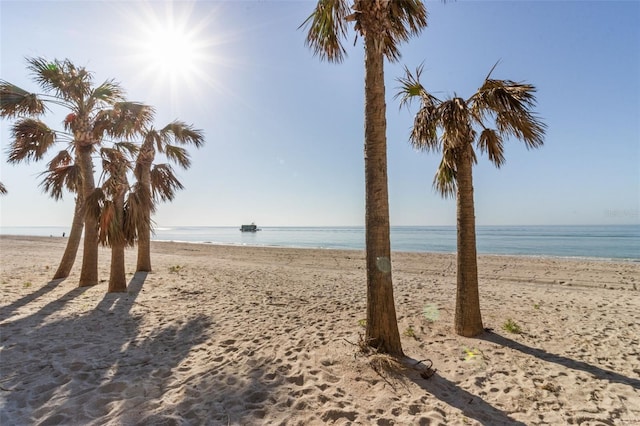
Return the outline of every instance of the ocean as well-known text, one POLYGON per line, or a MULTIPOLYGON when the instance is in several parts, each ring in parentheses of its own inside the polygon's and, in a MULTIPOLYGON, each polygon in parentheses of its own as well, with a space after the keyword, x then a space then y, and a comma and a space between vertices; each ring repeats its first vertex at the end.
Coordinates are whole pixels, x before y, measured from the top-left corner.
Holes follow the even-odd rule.
MULTIPOLYGON (((607 225, 603 226, 477 226, 477 253, 484 254, 628 260, 640 261, 640 225, 607 225)), ((348 249, 362 250, 365 246, 364 227, 263 227, 257 232, 240 232, 239 227, 199 227, 179 226, 175 227, 157 227, 152 239, 159 241, 173 241, 197 243, 305 248, 348 249)), ((397 226, 391 228, 391 251, 454 253, 456 249, 456 229, 452 226, 397 226)), ((63 232, 69 233, 66 227, 0 227, 0 235, 62 236, 63 232)))

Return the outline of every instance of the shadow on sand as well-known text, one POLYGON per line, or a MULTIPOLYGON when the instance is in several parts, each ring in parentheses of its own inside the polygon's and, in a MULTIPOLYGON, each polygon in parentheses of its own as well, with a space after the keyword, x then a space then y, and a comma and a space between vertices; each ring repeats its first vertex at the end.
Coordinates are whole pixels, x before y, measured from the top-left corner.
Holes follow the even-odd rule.
POLYGON ((32 293, 28 294, 6 306, 0 307, 0 322, 8 318, 18 309, 41 297, 54 290, 60 283, 64 281, 64 278, 50 281, 42 287, 38 289, 32 293))
MULTIPOLYGON (((87 288, 76 288, 29 316, 7 321, 2 326, 2 345, 0 369, 2 405, 0 409, 0 424, 35 424, 44 419, 46 424, 87 424, 106 416, 122 417, 126 412, 134 424, 145 417, 145 411, 161 403, 163 391, 171 386, 172 372, 187 356, 192 348, 205 340, 211 329, 210 319, 202 316, 184 317, 182 321, 164 321, 156 326, 141 328, 145 312, 131 313, 131 309, 144 284, 146 273, 137 273, 130 282, 127 293, 106 294, 96 307, 86 312, 70 312, 63 318, 46 321, 47 317, 60 310, 72 300, 84 292, 87 288)), ((172 312, 167 312, 169 320, 173 319, 172 312)), ((24 298, 19 302, 23 305, 28 303, 24 298)))
MULTIPOLYGON (((439 400, 454 408, 461 410, 462 414, 467 417, 475 420, 484 425, 505 425, 526 426, 526 424, 510 417, 509 415, 488 403, 480 397, 465 390, 453 382, 440 375, 436 372, 427 379, 420 376, 413 368, 407 377, 416 383, 416 384, 439 400)), ((408 357, 407 363, 411 365, 415 365, 419 362, 408 357)))
MULTIPOLYGON (((505 413, 489 404, 481 398, 462 389, 454 383, 436 373, 428 379, 424 379, 414 372, 408 375, 413 381, 436 398, 461 411, 467 417, 486 425, 524 425, 524 423, 514 420, 505 413)), ((516 350, 544 361, 556 363, 564 367, 589 373, 597 379, 629 385, 637 389, 640 388, 640 380, 622 375, 587 363, 551 353, 525 345, 493 332, 488 331, 477 338, 516 350)), ((416 363, 415 359, 410 361, 416 363)))
POLYGON ((598 379, 629 385, 640 390, 640 380, 622 375, 618 373, 595 366, 582 361, 575 360, 564 356, 549 353, 540 349, 531 347, 490 331, 488 331, 478 337, 480 339, 513 349, 547 362, 552 362, 571 369, 583 371, 591 374, 598 379))

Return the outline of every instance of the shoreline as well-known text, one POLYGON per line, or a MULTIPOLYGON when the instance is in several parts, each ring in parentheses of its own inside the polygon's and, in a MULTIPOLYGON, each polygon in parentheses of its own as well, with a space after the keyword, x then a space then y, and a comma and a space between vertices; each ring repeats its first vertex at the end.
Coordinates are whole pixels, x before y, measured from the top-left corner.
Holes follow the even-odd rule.
MULTIPOLYGON (((545 259, 557 259, 562 260, 615 262, 623 262, 640 263, 640 258, 622 258, 600 257, 576 256, 544 255, 546 254, 512 254, 490 253, 478 253, 478 257, 504 257, 527 258, 534 259, 538 258, 545 259)), ((328 247, 312 247, 300 246, 243 244, 223 243, 204 241, 170 240, 152 240, 152 242, 164 243, 187 244, 197 244, 217 246, 244 247, 248 248, 255 247, 292 249, 299 250, 330 250, 364 252, 365 249, 342 248, 328 247)), ((397 250, 391 250, 391 254, 412 254, 410 253, 430 255, 428 254, 456 255, 455 251, 448 252, 440 251, 419 251, 397 250)))
POLYGON ((128 293, 106 294, 110 250, 101 247, 99 261, 100 285, 78 289, 80 252, 69 279, 50 281, 66 244, 61 237, 0 237, 0 336, 0 423, 20 425, 47 423, 125 425, 148 424, 263 424, 267 425, 382 424, 631 424, 640 423, 640 291, 640 267, 637 263, 532 259, 510 256, 479 256, 480 295, 484 326, 493 330, 471 339, 452 333, 455 298, 455 254, 394 253, 393 282, 399 329, 405 354, 414 359, 430 359, 438 372, 428 380, 410 374, 398 377, 376 373, 354 345, 365 331, 358 323, 365 316, 366 294, 364 251, 300 249, 152 242, 152 274, 134 274, 136 248, 126 250, 128 293), (520 325, 521 333, 510 333, 502 328, 508 319, 520 325))
MULTIPOLYGON (((640 224, 635 225, 561 226, 486 226, 477 228, 477 251, 481 254, 494 255, 543 256, 565 258, 640 261, 640 224)), ((256 233, 243 233, 236 227, 195 227, 171 227, 159 228, 151 237, 157 241, 167 241, 233 245, 245 245, 303 248, 327 248, 359 250, 365 250, 365 229, 361 227, 267 227, 256 233)), ((456 251, 456 226, 393 226, 391 230, 391 248, 392 252, 452 253, 456 251)), ((0 227, 0 235, 7 234, 58 236, 69 230, 64 227, 24 227, 20 228, 0 227)))
MULTIPOLYGON (((209 246, 218 246, 241 247, 252 248, 250 247, 263 248, 305 250, 330 250, 360 252, 364 252, 364 249, 325 247, 282 245, 254 244, 201 241, 177 240, 164 240, 152 239, 151 243, 187 244, 191 244, 209 246)), ((478 258, 483 257, 509 257, 531 259, 531 260, 542 259, 576 261, 581 261, 635 263, 640 263, 640 258, 623 258, 607 257, 577 256, 567 256, 540 254, 515 254, 493 253, 478 253, 478 258)), ((392 248, 391 255, 412 254, 421 254, 428 255, 432 254, 443 255, 456 255, 456 251, 445 252, 443 251, 423 251, 393 250, 392 248)), ((40 236, 13 234, 0 234, 0 239, 5 237, 35 239, 41 238, 46 239, 50 238, 65 239, 68 237, 52 236, 40 236)), ((133 248, 127 248, 128 251, 133 248)))

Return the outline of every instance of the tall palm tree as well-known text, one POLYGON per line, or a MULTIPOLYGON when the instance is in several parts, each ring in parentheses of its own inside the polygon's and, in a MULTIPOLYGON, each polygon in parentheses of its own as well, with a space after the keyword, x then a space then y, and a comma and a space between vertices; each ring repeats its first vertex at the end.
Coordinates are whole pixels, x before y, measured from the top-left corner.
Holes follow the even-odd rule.
MULTIPOLYGON (((124 92, 112 79, 94 87, 92 74, 82 67, 77 67, 68 60, 59 60, 49 61, 42 58, 27 58, 28 68, 33 72, 35 80, 45 93, 41 95, 30 93, 4 80, 0 80, 0 116, 7 118, 18 118, 15 126, 14 139, 11 149, 16 155, 9 158, 10 162, 37 160, 41 159, 49 147, 55 142, 57 134, 64 134, 50 129, 38 118, 47 111, 47 103, 61 106, 70 112, 64 122, 65 130, 70 133, 75 153, 75 161, 81 174, 81 187, 75 203, 83 203, 93 192, 95 185, 92 155, 101 141, 106 128, 104 109, 117 106, 121 109, 126 109, 128 105, 133 112, 139 109, 137 104, 124 102, 124 92)), ((94 218, 87 216, 84 208, 84 245, 82 266, 79 283, 80 287, 97 284, 98 280, 97 266, 98 256, 98 225, 94 218)), ((123 132, 128 132, 141 120, 134 114, 119 116, 134 118, 133 123, 117 123, 123 132)), ((76 205, 75 213, 82 212, 80 206, 76 205)))
MULTIPOLYGON (((92 216, 98 218, 99 228, 99 242, 103 245, 111 247, 111 262, 108 292, 126 292, 125 259, 125 247, 134 245, 137 239, 137 228, 142 225, 136 221, 145 218, 131 208, 135 203, 125 202, 126 195, 131 196, 131 188, 128 181, 128 173, 132 168, 132 159, 139 151, 139 146, 131 142, 117 142, 110 148, 101 148, 102 164, 104 183, 97 189, 89 202, 92 216)), ((116 104, 112 109, 103 110, 98 113, 95 121, 97 128, 101 128, 107 136, 130 138, 141 135, 152 119, 154 112, 153 108, 146 105, 128 102, 116 104)))
POLYGON ((170 201, 174 198, 176 190, 183 188, 182 184, 177 180, 171 168, 168 164, 153 165, 157 151, 163 153, 167 159, 186 169, 191 165, 188 153, 183 147, 172 145, 171 141, 184 146, 190 144, 198 148, 204 144, 204 137, 202 131, 180 121, 173 121, 161 129, 155 129, 151 127, 144 131, 144 138, 136 161, 135 174, 137 180, 135 194, 131 201, 138 206, 133 210, 144 216, 138 220, 138 244, 137 271, 152 271, 150 253, 151 221, 151 215, 155 210, 158 200, 170 201))
MULTIPOLYGON (((77 251, 81 241, 84 224, 83 207, 83 198, 81 188, 81 178, 77 158, 73 161, 68 150, 62 150, 49 162, 47 171, 43 173, 46 177, 41 183, 42 189, 56 200, 62 199, 64 188, 76 194, 76 202, 72 224, 64 254, 52 279, 62 279, 68 276, 75 261, 77 251)), ((61 139, 70 139, 70 136, 62 132, 57 132, 48 127, 48 125, 37 118, 27 117, 18 119, 11 128, 12 142, 9 149, 8 162, 13 164, 41 160, 52 147, 61 139)), ((16 89, 7 84, 0 87, 3 95, 16 89)))
POLYGON ((48 171, 41 173, 45 176, 40 185, 45 193, 47 193, 56 200, 62 199, 64 188, 76 195, 76 199, 72 224, 69 234, 66 247, 59 265, 53 277, 54 280, 68 277, 73 266, 82 237, 82 233, 84 225, 84 206, 83 199, 81 195, 81 177, 78 165, 68 150, 61 150, 48 164, 48 171))
POLYGON ((414 98, 420 100, 420 108, 416 115, 410 141, 414 147, 428 151, 442 152, 442 159, 434 179, 434 186, 444 197, 455 196, 457 201, 457 289, 455 319, 455 330, 457 334, 469 337, 480 334, 484 330, 481 315, 478 286, 474 202, 472 169, 477 160, 474 147, 482 153, 487 153, 488 159, 498 168, 505 162, 504 151, 504 141, 512 137, 522 140, 528 148, 536 148, 542 145, 546 126, 532 111, 536 104, 534 85, 505 80, 490 79, 494 66, 482 85, 470 98, 464 99, 457 96, 446 100, 440 100, 428 92, 420 82, 422 67, 418 67, 414 75, 405 67, 405 76, 398 79, 401 85, 396 96, 401 99, 401 106, 408 106, 414 98))
POLYGON ((391 265, 390 233, 387 174, 385 85, 384 80, 384 59, 395 62, 400 58, 399 44, 420 33, 427 24, 427 11, 421 0, 327 0, 319 0, 314 11, 301 26, 308 27, 306 43, 320 59, 341 63, 347 53, 342 43, 346 37, 349 23, 353 22, 355 32, 364 39, 365 61, 365 203, 367 286, 367 317, 366 340, 368 345, 384 353, 399 356, 403 355, 394 304, 391 265))
POLYGON ((127 175, 132 166, 129 156, 137 152, 138 148, 134 143, 120 142, 109 148, 101 148, 102 164, 104 183, 99 187, 95 189, 87 203, 89 209, 88 215, 94 216, 99 224, 99 242, 104 246, 111 247, 111 259, 108 292, 125 292, 127 288, 125 269, 125 247, 134 245, 136 238, 136 224, 131 222, 129 213, 125 203, 126 195, 130 190, 127 175))
MULTIPOLYGON (((86 199, 93 191, 95 187, 92 157, 94 147, 99 141, 99 136, 93 133, 92 119, 97 110, 104 106, 112 104, 122 98, 122 91, 115 83, 108 81, 97 87, 93 87, 91 74, 84 68, 76 66, 69 61, 48 61, 42 58, 28 58, 28 69, 33 72, 35 80, 46 93, 42 97, 32 94, 5 81, 2 81, 2 113, 4 117, 28 116, 17 124, 40 124, 39 120, 31 118, 40 116, 46 111, 45 102, 49 101, 67 108, 70 112, 64 124, 71 129, 79 166, 82 178, 82 199, 86 199)), ((84 286, 98 284, 97 265, 98 255, 97 224, 92 218, 85 216, 85 231, 82 270, 79 285, 84 286)), ((52 138, 55 133, 45 131, 40 127, 32 126, 40 132, 22 133, 26 143, 40 147, 42 141, 49 142, 46 137, 52 138)), ((41 154, 36 150, 36 154, 41 154)))

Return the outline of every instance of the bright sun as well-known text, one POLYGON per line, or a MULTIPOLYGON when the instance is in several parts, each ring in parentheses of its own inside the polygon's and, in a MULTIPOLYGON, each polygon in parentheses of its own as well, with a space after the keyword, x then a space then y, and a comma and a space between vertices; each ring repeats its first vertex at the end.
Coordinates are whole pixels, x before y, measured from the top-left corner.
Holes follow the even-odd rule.
POLYGON ((158 79, 175 81, 188 79, 198 73, 203 61, 203 52, 196 36, 185 29, 174 26, 163 28, 159 27, 149 32, 148 38, 141 47, 141 59, 146 65, 150 72, 155 74, 158 79))
POLYGON ((202 84, 216 86, 215 75, 219 61, 220 40, 212 34, 214 26, 212 20, 216 17, 215 8, 189 1, 167 2, 139 1, 133 9, 130 5, 122 12, 129 23, 127 27, 134 29, 131 33, 127 30, 121 39, 121 45, 126 46, 127 65, 131 66, 136 78, 136 83, 147 85, 156 91, 178 96, 188 90, 192 93, 202 92, 202 84))

